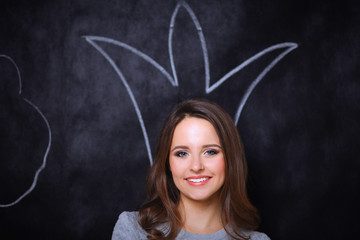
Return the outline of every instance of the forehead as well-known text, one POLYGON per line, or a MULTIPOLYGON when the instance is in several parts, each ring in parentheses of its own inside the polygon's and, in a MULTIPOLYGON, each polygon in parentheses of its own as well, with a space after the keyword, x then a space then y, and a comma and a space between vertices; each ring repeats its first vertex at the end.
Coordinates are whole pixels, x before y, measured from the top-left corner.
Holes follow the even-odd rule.
POLYGON ((172 142, 200 141, 204 141, 208 140, 210 141, 214 141, 219 144, 219 138, 217 133, 214 127, 208 120, 200 118, 194 117, 187 117, 180 121, 175 128, 174 133, 172 138, 172 142))

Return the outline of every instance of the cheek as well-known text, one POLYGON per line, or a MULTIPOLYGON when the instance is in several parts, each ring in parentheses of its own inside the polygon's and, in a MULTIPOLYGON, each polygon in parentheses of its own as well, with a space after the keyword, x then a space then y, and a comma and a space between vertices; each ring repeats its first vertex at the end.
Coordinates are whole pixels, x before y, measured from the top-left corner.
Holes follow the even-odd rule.
POLYGON ((216 162, 214 162, 213 166, 212 166, 217 175, 222 177, 224 181, 225 175, 225 161, 224 157, 220 157, 216 162))
POLYGON ((180 165, 178 161, 174 161, 171 157, 169 160, 170 170, 172 174, 172 176, 174 180, 181 175, 181 163, 180 165))

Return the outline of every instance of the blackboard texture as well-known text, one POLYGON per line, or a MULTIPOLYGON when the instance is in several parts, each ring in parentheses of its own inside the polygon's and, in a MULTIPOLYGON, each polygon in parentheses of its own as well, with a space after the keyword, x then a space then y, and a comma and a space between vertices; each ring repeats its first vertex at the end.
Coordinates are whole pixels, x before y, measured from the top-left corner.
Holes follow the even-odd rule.
POLYGON ((261 229, 273 239, 354 239, 360 235, 359 221, 360 119, 360 3, 356 1, 295 1, 193 0, 181 1, 169 0, 105 1, 85 0, 20 1, 1 1, 0 18, 0 239, 109 239, 118 216, 123 210, 135 210, 143 200, 145 175, 151 163, 159 130, 166 116, 177 103, 191 97, 205 97, 223 106, 234 118, 244 142, 250 171, 249 192, 262 217, 261 229))

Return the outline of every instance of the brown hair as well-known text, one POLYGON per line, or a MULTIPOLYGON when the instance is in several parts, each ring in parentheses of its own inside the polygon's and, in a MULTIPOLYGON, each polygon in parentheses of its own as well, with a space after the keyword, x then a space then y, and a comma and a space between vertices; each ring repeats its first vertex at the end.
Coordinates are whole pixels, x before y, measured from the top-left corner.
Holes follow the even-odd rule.
POLYGON ((146 200, 139 210, 139 223, 148 234, 148 239, 175 239, 181 228, 182 224, 182 220, 177 208, 180 198, 180 193, 173 181, 169 165, 169 152, 175 127, 186 117, 194 117, 204 119, 210 122, 214 127, 217 133, 224 151, 225 161, 225 179, 223 187, 220 190, 220 200, 222 208, 221 215, 221 219, 227 233, 232 237, 236 239, 247 239, 239 232, 239 228, 254 230, 259 226, 259 218, 257 209, 252 205, 248 197, 246 189, 247 171, 247 166, 243 146, 237 128, 228 113, 216 104, 204 99, 192 99, 179 104, 167 119, 161 131, 153 164, 148 172, 146 191, 146 200))

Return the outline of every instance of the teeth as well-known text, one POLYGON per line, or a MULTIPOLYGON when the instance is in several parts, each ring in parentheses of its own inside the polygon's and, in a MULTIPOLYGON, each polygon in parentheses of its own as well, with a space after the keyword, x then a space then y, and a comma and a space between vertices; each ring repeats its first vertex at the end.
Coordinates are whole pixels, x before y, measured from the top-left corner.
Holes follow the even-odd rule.
POLYGON ((208 180, 210 177, 204 177, 206 178, 192 179, 188 178, 187 180, 191 182, 195 182, 196 183, 208 180))

